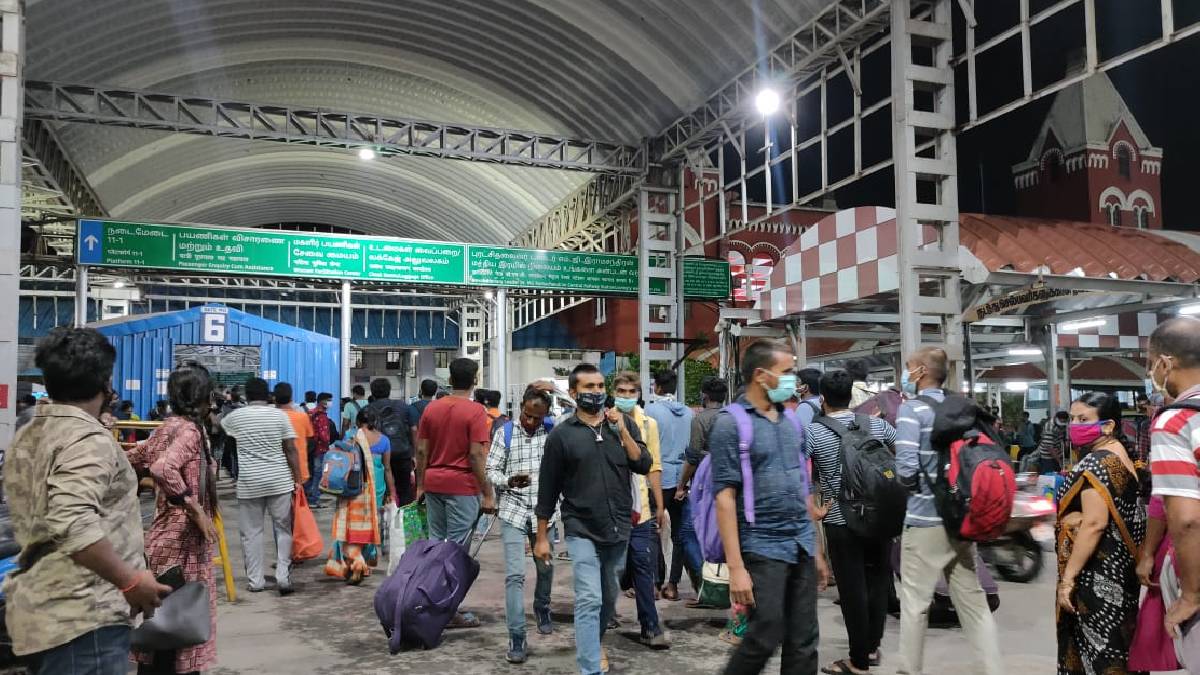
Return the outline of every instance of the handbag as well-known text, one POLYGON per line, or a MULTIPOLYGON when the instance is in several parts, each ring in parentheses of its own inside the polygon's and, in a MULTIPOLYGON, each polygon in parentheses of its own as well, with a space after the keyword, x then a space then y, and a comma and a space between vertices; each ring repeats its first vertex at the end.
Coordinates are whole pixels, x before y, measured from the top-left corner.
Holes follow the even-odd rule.
POLYGON ((131 648, 141 652, 169 651, 203 644, 211 638, 211 613, 209 592, 205 582, 193 581, 187 583, 164 598, 161 605, 152 616, 131 632, 131 648))
POLYGON ((702 579, 698 596, 698 603, 703 606, 721 609, 730 608, 729 586, 730 577, 728 568, 725 564, 705 562, 702 569, 702 579))

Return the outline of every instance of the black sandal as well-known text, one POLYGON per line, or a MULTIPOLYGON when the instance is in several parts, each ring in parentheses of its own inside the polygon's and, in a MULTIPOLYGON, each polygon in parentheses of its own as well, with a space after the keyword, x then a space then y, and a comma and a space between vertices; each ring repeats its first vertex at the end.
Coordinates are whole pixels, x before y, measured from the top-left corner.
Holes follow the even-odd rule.
POLYGON ((840 659, 827 666, 822 668, 820 672, 830 675, 857 675, 861 672, 866 672, 853 670, 851 665, 847 659, 840 659))

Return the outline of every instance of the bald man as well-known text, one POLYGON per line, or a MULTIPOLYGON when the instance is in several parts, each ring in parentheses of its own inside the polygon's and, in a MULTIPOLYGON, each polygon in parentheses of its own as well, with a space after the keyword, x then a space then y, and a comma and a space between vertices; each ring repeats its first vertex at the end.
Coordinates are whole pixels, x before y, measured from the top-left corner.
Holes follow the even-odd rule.
POLYGON ((1182 663, 1191 673, 1200 669, 1200 632, 1191 628, 1200 609, 1200 469, 1197 464, 1197 455, 1200 451, 1200 320, 1189 317, 1179 317, 1162 322, 1149 339, 1147 374, 1155 390, 1174 402, 1164 408, 1154 420, 1151 429, 1151 450, 1152 494, 1164 498, 1168 527, 1175 549, 1174 558, 1168 557, 1161 578, 1161 587, 1168 610, 1165 623, 1169 632, 1176 637, 1182 663))
POLYGON ((950 538, 935 507, 933 496, 927 481, 919 474, 936 475, 938 457, 929 440, 936 412, 927 401, 943 402, 947 396, 943 388, 949 366, 946 352, 940 347, 922 347, 907 358, 901 384, 905 392, 919 396, 906 401, 898 410, 895 441, 897 472, 911 488, 901 546, 901 588, 900 663, 897 673, 919 675, 923 672, 923 654, 929 607, 939 580, 946 572, 948 588, 966 637, 973 645, 985 675, 999 675, 1004 672, 995 623, 976 572, 977 559, 973 542, 950 538))

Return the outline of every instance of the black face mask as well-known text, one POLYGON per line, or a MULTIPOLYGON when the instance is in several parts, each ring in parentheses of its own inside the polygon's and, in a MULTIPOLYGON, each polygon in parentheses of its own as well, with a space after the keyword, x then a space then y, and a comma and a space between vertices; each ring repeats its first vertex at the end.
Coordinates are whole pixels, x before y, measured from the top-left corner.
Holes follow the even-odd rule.
POLYGON ((587 414, 595 414, 601 412, 608 395, 604 392, 590 392, 588 393, 580 393, 576 398, 576 402, 579 410, 587 414))

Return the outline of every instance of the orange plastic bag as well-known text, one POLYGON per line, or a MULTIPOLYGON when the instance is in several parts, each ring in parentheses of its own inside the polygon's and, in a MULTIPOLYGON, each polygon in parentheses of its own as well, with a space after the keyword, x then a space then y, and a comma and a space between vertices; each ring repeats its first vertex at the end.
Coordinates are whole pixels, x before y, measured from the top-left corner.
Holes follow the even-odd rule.
POLYGON ((324 545, 314 515, 308 505, 303 489, 297 487, 293 499, 293 527, 292 562, 300 562, 316 558, 322 553, 324 545))

